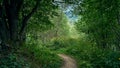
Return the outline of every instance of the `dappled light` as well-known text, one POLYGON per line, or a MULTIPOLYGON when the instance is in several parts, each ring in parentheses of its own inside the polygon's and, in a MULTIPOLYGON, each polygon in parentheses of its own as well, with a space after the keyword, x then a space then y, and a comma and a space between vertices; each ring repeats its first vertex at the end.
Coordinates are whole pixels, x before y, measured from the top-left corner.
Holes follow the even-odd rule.
POLYGON ((120 68, 120 0, 0 0, 0 68, 120 68))

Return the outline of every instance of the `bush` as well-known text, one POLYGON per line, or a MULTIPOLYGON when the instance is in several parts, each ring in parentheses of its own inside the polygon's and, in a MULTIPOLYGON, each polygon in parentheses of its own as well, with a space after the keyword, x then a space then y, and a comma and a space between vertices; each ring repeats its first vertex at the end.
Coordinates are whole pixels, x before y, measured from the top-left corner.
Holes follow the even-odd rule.
MULTIPOLYGON (((36 64, 40 66, 38 68, 40 67, 45 68, 59 68, 61 66, 61 62, 62 62, 60 58, 54 53, 52 52, 47 48, 45 46, 33 44, 28 44, 24 46, 24 48, 23 46, 21 50, 23 55, 25 56, 25 55, 29 57, 29 59, 32 59, 33 63, 34 64, 36 64)), ((32 65, 31 68, 34 67, 36 67, 32 65)))
POLYGON ((69 47, 66 51, 66 53, 71 55, 75 57, 77 60, 79 67, 84 68, 119 68, 120 66, 120 53, 115 51, 109 50, 104 50, 100 49, 95 46, 91 46, 93 45, 88 42, 82 41, 80 41, 79 45, 69 47))
POLYGON ((29 64, 22 58, 17 56, 16 54, 9 54, 9 55, 1 57, 0 60, 0 68, 29 68, 29 64))
POLYGON ((120 66, 120 58, 119 60, 120 56, 120 53, 118 52, 110 51, 106 51, 104 55, 105 56, 104 63, 105 61, 105 65, 103 66, 110 68, 119 68, 120 66))
POLYGON ((69 46, 73 46, 78 44, 77 43, 78 40, 71 38, 57 38, 53 39, 51 44, 45 45, 52 50, 54 50, 57 51, 55 50, 65 49, 69 47, 69 46))

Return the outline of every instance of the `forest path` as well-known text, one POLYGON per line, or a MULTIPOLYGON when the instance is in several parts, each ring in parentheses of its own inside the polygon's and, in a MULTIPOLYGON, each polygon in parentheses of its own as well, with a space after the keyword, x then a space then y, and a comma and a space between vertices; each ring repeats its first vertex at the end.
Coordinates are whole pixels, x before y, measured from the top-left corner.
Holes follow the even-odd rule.
POLYGON ((77 66, 76 61, 72 58, 64 54, 58 54, 58 56, 60 56, 63 60, 64 62, 62 67, 60 68, 77 68, 77 66))

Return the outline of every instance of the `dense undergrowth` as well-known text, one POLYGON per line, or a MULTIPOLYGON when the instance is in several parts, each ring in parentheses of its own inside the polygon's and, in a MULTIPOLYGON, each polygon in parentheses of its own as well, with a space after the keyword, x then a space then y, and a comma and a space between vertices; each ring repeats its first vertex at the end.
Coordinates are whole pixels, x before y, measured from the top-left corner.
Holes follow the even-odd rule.
POLYGON ((26 40, 26 44, 25 45, 21 47, 20 51, 23 56, 29 61, 31 65, 30 64, 30 68, 57 68, 61 67, 62 61, 56 53, 50 50, 50 49, 45 46, 45 44, 43 44, 39 39, 31 38, 33 37, 29 38, 29 36, 26 40))
POLYGON ((27 57, 27 58, 31 63, 32 65, 29 67, 34 68, 34 67, 37 68, 41 68, 39 67, 44 68, 59 68, 61 65, 61 60, 56 54, 45 47, 38 46, 34 45, 36 46, 28 45, 26 47, 25 45, 22 49, 23 51, 22 52, 23 56, 27 57))
POLYGON ((20 47, 17 51, 8 55, 4 56, 1 55, 0 58, 0 68, 60 68, 62 63, 62 61, 59 56, 55 53, 51 51, 49 50, 51 49, 46 48, 44 45, 37 42, 35 42, 37 41, 32 39, 28 41, 27 40, 25 44, 20 47))
POLYGON ((97 47, 97 46, 90 42, 82 39, 83 40, 71 38, 54 38, 50 43, 44 44, 37 43, 34 41, 31 42, 33 43, 28 43, 19 49, 17 55, 16 53, 10 54, 7 56, 0 59, 0 68, 41 68, 60 68, 62 64, 62 60, 56 55, 59 53, 63 53, 68 55, 74 58, 77 62, 78 68, 119 68, 120 66, 120 53, 119 51, 115 51, 108 49, 101 49, 97 47))
POLYGON ((30 66, 30 64, 22 57, 17 54, 13 53, 9 54, 5 56, 2 56, 1 54, 0 61, 0 68, 30 68, 29 64, 30 66))
POLYGON ((76 59, 76 60, 78 64, 78 68, 119 68, 120 66, 120 52, 116 51, 115 51, 108 49, 104 50, 106 49, 101 49, 99 48, 95 45, 88 41, 81 39, 83 40, 78 39, 68 38, 61 38, 59 39, 55 39, 53 43, 47 46, 48 47, 52 50, 58 53, 63 53, 67 54, 76 59))
POLYGON ((50 50, 43 47, 42 48, 38 47, 28 46, 28 45, 23 47, 19 50, 19 54, 17 53, 13 53, 6 56, 0 57, 0 68, 58 68, 60 67, 62 63, 61 64, 61 60, 54 52, 53 54, 50 50))

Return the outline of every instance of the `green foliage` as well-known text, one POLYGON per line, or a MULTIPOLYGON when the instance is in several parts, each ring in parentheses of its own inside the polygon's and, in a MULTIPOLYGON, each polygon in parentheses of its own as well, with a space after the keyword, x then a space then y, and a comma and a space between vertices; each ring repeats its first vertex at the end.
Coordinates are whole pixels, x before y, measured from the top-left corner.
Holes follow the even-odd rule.
POLYGON ((106 57, 106 61, 105 59, 106 62, 105 63, 107 67, 112 68, 119 68, 120 66, 120 57, 119 59, 120 55, 119 56, 120 53, 118 52, 109 52, 106 57))
POLYGON ((46 68, 59 68, 61 65, 61 60, 55 53, 51 51, 47 48, 41 44, 35 41, 37 41, 37 40, 33 38, 29 38, 29 39, 26 44, 26 45, 21 48, 21 52, 23 55, 24 56, 28 56, 28 59, 32 61, 34 63, 30 63, 34 65, 31 65, 31 68, 34 67, 35 63, 36 64, 39 66, 35 66, 39 68, 39 67, 46 68))
POLYGON ((57 34, 58 37, 63 36, 68 36, 69 32, 69 29, 68 22, 67 18, 62 10, 63 9, 59 9, 55 11, 59 14, 58 15, 53 17, 54 18, 51 18, 52 23, 53 21, 54 26, 53 31, 58 33, 57 34))
POLYGON ((80 40, 79 45, 71 46, 66 50, 66 53, 71 55, 76 58, 76 59, 78 63, 79 67, 86 68, 119 68, 120 64, 120 58, 119 60, 120 54, 120 52, 117 52, 109 50, 104 50, 100 49, 93 45, 92 47, 92 44, 89 42, 80 40))
POLYGON ((120 64, 120 52, 107 49, 108 50, 104 50, 99 48, 94 44, 85 39, 83 40, 84 39, 79 40, 81 39, 66 38, 57 38, 55 39, 54 39, 50 45, 45 45, 49 48, 54 51, 58 53, 64 53, 70 55, 75 59, 76 59, 77 63, 79 68, 119 68, 120 64))
POLYGON ((0 68, 29 68, 29 66, 28 62, 24 61, 26 60, 22 58, 17 56, 16 54, 8 54, 10 55, 0 57, 0 68))
POLYGON ((67 47, 77 45, 77 40, 73 39, 75 38, 71 38, 59 37, 61 38, 56 38, 52 39, 51 43, 46 45, 46 46, 52 50, 58 51, 56 50, 60 51, 58 50, 69 48, 67 47))
MULTIPOLYGON (((57 9, 56 12, 58 15, 56 16, 50 17, 50 21, 51 21, 53 25, 52 28, 47 30, 48 31, 42 32, 46 34, 44 35, 48 35, 50 36, 46 38, 51 39, 54 37, 57 37, 68 36, 69 32, 69 27, 67 18, 61 9, 57 9)), ((45 34, 41 35, 41 36, 45 36, 43 35, 45 34)), ((49 26, 49 24, 46 25, 49 26)))
POLYGON ((120 27, 118 23, 119 23, 117 16, 119 15, 119 4, 120 2, 117 0, 116 1, 110 0, 101 0, 103 1, 99 0, 85 0, 81 1, 80 7, 83 9, 79 9, 82 11, 80 15, 81 17, 78 23, 76 24, 77 26, 78 31, 82 31, 87 34, 88 34, 91 40, 95 42, 96 42, 96 44, 100 47, 104 48, 113 46, 114 45, 119 46, 119 34, 120 36, 119 32, 120 28, 118 27, 120 27))
MULTIPOLYGON (((35 30, 36 31, 42 32, 46 30, 48 30, 52 28, 54 24, 50 21, 50 17, 56 16, 57 12, 55 12, 55 9, 57 9, 57 6, 53 4, 53 2, 54 1, 50 0, 43 1, 45 0, 41 1, 38 7, 38 11, 37 9, 36 13, 34 13, 34 14, 29 21, 29 23, 27 27, 27 31, 30 32, 28 31, 32 32, 33 30, 33 34, 35 30)), ((34 4, 34 1, 31 1, 27 0, 29 1, 25 2, 26 7, 25 7, 23 11, 26 15, 33 6, 34 4)))
POLYGON ((35 13, 31 19, 29 20, 28 29, 27 28, 28 34, 36 34, 34 35, 39 36, 40 40, 44 43, 45 43, 49 42, 52 38, 56 37, 67 36, 69 35, 69 27, 67 18, 63 12, 62 10, 58 9, 56 9, 55 12, 57 15, 55 15, 52 17, 47 15, 43 16, 42 15, 42 19, 39 14, 41 13, 35 13), (36 17, 37 15, 37 19, 36 17))
MULTIPOLYGON (((25 35, 26 40, 25 45, 22 46, 19 51, 25 59, 21 58, 22 57, 16 54, 10 54, 6 56, 0 56, 0 68, 41 68, 39 67, 46 68, 58 68, 60 67, 62 63, 60 57, 57 56, 56 53, 60 53, 62 52, 70 55, 74 57, 76 60, 80 68, 119 68, 120 66, 120 52, 107 49, 99 49, 97 46, 104 48, 108 47, 112 48, 112 47, 116 46, 116 50, 118 48, 120 44, 119 39, 120 41, 120 25, 117 23, 120 23, 119 19, 120 11, 119 12, 120 6, 120 1, 118 0, 79 0, 71 1, 67 0, 64 2, 68 3, 63 5, 68 7, 70 4, 70 9, 73 4, 75 4, 72 8, 73 10, 73 7, 77 8, 78 12, 80 11, 80 19, 76 24, 76 28, 79 32, 80 36, 85 36, 79 38, 85 38, 81 40, 73 38, 67 38, 70 32, 69 31, 68 21, 66 16, 65 15, 61 10, 57 9, 58 8, 53 1, 54 0, 36 0, 38 2, 36 3, 35 0, 26 0, 23 1, 23 4, 19 5, 19 0, 9 0, 10 2, 6 0, 0 0, 0 6, 2 6, 1 10, 6 12, 0 12, 1 23, 1 27, 4 31, 4 33, 1 29, 0 34, 4 34, 0 36, 0 40, 5 43, 4 44, 8 46, 12 46, 13 45, 8 42, 10 41, 14 41, 11 43, 16 43, 14 47, 15 49, 17 45, 16 41, 17 40, 21 40, 17 42, 24 41, 22 37, 24 37, 25 35), (36 11, 36 12, 31 13, 33 8, 40 1, 40 2, 36 11), (53 40, 49 43, 43 42, 47 40, 53 40), (27 27, 27 31, 24 31, 24 27, 27 27), (25 60, 30 61, 29 65, 25 60), (23 33, 24 34, 20 33, 23 28, 23 33), (7 5, 7 2, 11 4, 7 5), (20 9, 19 9, 15 7, 20 7, 20 9), (2 39, 2 37, 6 39, 7 40, 2 39), (3 13, 4 16, 2 16, 2 13, 3 13), (87 38, 85 37, 89 37, 89 39, 87 38), (76 4, 79 3, 80 5, 76 4), (2 36, 7 35, 4 37, 2 36), (38 39, 41 38, 42 40, 38 39), (4 1, 6 2, 1 2, 4 1)), ((73 37, 74 36, 78 37, 76 32, 75 29, 71 29, 71 33, 73 37)))
POLYGON ((33 46, 29 46, 26 48, 30 49, 28 51, 29 54, 27 55, 31 56, 31 58, 35 59, 35 61, 39 63, 42 68, 51 68, 56 67, 54 68, 60 67, 61 63, 60 61, 61 61, 58 56, 51 52, 49 52, 51 51, 47 49, 42 47, 43 48, 37 47, 34 48, 33 46))

